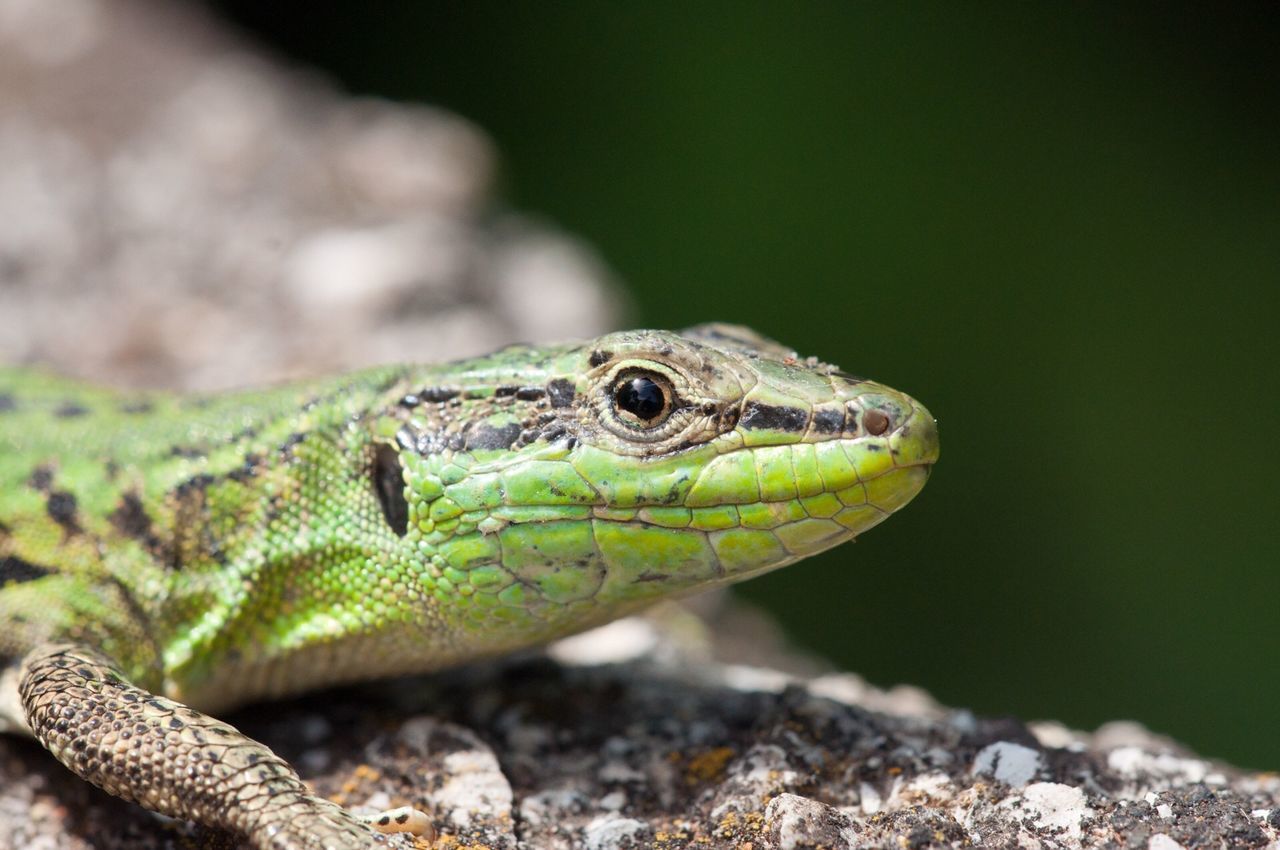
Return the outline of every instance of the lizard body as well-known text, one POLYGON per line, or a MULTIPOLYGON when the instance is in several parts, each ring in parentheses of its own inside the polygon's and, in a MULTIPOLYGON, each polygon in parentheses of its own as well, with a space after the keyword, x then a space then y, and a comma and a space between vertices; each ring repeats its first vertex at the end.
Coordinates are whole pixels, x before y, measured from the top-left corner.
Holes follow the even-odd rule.
POLYGON ((849 540, 912 499, 938 455, 934 419, 910 397, 792 352, 743 328, 709 324, 683 332, 629 331, 573 345, 509 348, 485 357, 433 366, 387 367, 265 391, 197 397, 107 391, 20 370, 0 370, 0 730, 31 733, 81 777, 159 812, 241 831, 258 848, 348 850, 369 845, 372 834, 339 808, 310 796, 290 768, 265 748, 207 715, 248 702, 356 680, 437 669, 567 635, 669 597, 747 578, 849 540))

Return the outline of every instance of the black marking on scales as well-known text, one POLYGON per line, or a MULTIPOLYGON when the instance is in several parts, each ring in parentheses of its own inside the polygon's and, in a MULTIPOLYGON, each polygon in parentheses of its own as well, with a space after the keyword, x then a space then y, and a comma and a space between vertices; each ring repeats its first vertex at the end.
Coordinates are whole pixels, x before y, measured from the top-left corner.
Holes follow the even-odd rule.
POLYGON ((572 406, 576 394, 576 390, 573 383, 565 378, 557 378, 547 383, 546 392, 552 408, 564 408, 572 406))
POLYGON ((14 556, 7 556, 0 559, 0 588, 10 584, 15 584, 37 580, 55 572, 52 568, 33 563, 14 556))
POLYGON ((112 526, 123 535, 138 542, 151 554, 161 554, 162 545, 155 532, 151 518, 147 513, 139 495, 134 492, 125 492, 116 508, 109 517, 112 526))
POLYGON ((77 500, 73 494, 67 491, 57 490, 49 493, 46 503, 46 510, 49 516, 68 533, 79 533, 81 528, 77 520, 77 500))
POLYGON ((841 432, 844 427, 845 417, 842 411, 827 409, 820 409, 814 413, 812 426, 815 433, 832 434, 841 432))
POLYGON ((741 420, 742 427, 750 429, 769 429, 795 433, 801 432, 808 426, 810 412, 794 407, 768 405, 756 402, 749 402, 745 405, 741 420))
POLYGON ((509 450, 522 435, 523 429, 519 423, 512 422, 501 426, 494 426, 487 423, 480 423, 467 431, 464 445, 467 450, 509 450))
POLYGON ((38 491, 46 493, 51 489, 54 476, 53 469, 47 465, 38 465, 32 472, 27 481, 28 486, 38 491))
POLYGON ((75 401, 68 400, 62 403, 59 407, 54 410, 54 415, 59 418, 73 418, 83 416, 91 412, 88 408, 75 401))
POLYGON ((432 387, 430 388, 424 388, 415 394, 420 403, 442 403, 450 401, 454 399, 459 395, 460 391, 456 388, 442 387, 432 387))

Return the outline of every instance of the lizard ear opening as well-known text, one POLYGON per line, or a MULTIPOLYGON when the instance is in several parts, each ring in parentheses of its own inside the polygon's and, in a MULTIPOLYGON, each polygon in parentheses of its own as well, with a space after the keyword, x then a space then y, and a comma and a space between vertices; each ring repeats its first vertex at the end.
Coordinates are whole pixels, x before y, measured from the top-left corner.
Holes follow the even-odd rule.
POLYGON ((376 447, 372 469, 373 484, 386 522, 397 535, 403 537, 407 533, 408 507, 405 495, 405 483, 398 453, 394 447, 386 444, 380 444, 376 447))

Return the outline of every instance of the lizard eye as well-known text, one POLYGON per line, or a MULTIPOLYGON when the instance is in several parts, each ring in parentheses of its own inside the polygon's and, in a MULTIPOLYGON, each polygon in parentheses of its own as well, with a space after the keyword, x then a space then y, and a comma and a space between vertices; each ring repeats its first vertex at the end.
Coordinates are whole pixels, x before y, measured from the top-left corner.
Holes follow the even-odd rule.
POLYGON ((390 445, 380 444, 375 451, 372 473, 374 487, 385 519, 390 528, 399 536, 403 537, 407 532, 408 515, 409 511, 404 493, 405 487, 404 477, 397 450, 390 445))
POLYGON ((641 372, 624 374, 613 387, 613 403, 621 418, 630 425, 642 428, 651 428, 661 424, 671 414, 673 394, 672 388, 666 377, 654 373, 641 372))

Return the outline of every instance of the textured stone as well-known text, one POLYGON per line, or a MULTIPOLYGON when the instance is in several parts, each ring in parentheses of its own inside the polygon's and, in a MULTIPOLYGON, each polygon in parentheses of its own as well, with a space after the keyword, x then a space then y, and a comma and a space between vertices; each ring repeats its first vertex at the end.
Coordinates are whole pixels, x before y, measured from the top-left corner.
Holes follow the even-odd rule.
MULTIPOLYGON (((447 841, 500 848, 797 848, 1010 847, 1081 848, 1266 847, 1280 838, 1280 776, 1244 772, 1201 759, 1130 724, 1120 739, 1106 728, 1095 736, 1044 723, 1031 728, 1006 718, 990 720, 940 706, 914 689, 885 693, 846 673, 813 678, 773 669, 745 678, 742 664, 724 665, 709 659, 743 644, 724 615, 699 639, 687 621, 667 614, 624 626, 655 641, 643 657, 602 664, 589 639, 562 643, 550 657, 533 655, 434 677, 365 686, 254 709, 228 718, 299 765, 309 782, 348 807, 415 805, 431 813, 447 841), (997 752, 1017 766, 1002 782, 997 752), (973 770, 990 759, 995 773, 973 770), (1031 782, 1024 766, 1038 764, 1031 782)), ((47 846, 56 850, 177 848, 192 828, 160 819, 90 789, 25 740, 4 737, 0 742, 0 847, 47 846)))

